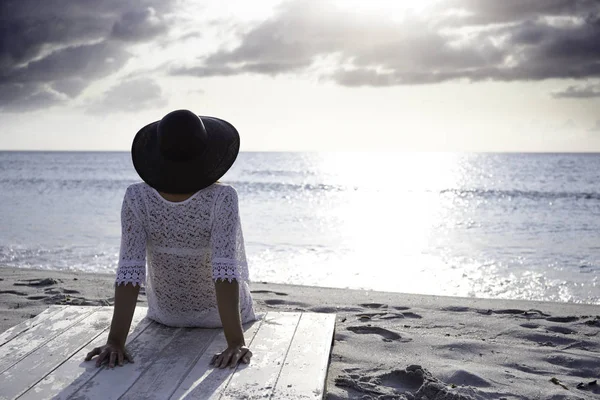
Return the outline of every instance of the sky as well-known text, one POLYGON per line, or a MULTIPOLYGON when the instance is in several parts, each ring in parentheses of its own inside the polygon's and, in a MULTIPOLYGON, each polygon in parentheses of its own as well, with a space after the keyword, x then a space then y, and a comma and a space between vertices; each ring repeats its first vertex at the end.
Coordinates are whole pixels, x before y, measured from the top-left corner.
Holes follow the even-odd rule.
POLYGON ((136 131, 175 109, 189 109, 198 114, 228 119, 240 131, 242 151, 334 151, 338 150, 600 152, 600 0, 263 0, 251 2, 246 0, 1 0, 0 9, 0 150, 129 150, 136 131))

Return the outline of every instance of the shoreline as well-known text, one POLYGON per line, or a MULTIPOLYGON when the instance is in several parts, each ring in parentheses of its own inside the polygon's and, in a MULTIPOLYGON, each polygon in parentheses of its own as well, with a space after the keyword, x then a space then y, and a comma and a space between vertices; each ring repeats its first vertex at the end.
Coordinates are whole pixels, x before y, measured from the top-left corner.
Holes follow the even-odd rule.
MULTIPOLYGON (((250 282, 257 313, 271 310, 337 313, 336 326, 327 380, 327 399, 376 398, 483 399, 501 398, 514 399, 552 398, 557 399, 593 399, 600 393, 600 362, 600 307, 592 304, 543 302, 539 301, 452 297, 250 282)), ((0 267, 0 333, 38 314, 53 304, 94 305, 112 305, 114 293, 114 275, 82 272, 41 270, 0 267)), ((145 293, 140 292, 138 304, 147 306, 145 293)))

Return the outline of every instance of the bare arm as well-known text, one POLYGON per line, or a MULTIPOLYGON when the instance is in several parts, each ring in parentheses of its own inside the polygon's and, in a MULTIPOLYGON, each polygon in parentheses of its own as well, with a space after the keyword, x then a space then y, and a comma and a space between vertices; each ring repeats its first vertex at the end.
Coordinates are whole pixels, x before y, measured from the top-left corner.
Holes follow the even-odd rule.
POLYGON ((226 339, 229 347, 238 346, 245 346, 245 342, 243 332, 239 307, 239 285, 237 280, 230 281, 220 280, 215 281, 215 286, 218 308, 226 339))
POLYGON ((224 368, 228 366, 232 368, 236 366, 238 362, 249 363, 253 353, 246 347, 242 328, 240 311, 239 306, 239 285, 236 279, 231 282, 220 280, 216 280, 215 285, 218 308, 228 346, 226 350, 214 356, 211 361, 211 364, 219 368, 224 368))
POLYGON ((91 352, 88 353, 85 359, 87 361, 91 360, 94 356, 99 356, 96 360, 96 366, 98 367, 107 360, 109 368, 113 368, 116 361, 119 365, 123 365, 124 358, 133 363, 133 357, 129 354, 125 348, 125 344, 132 320, 139 292, 140 286, 129 283, 125 285, 118 285, 115 289, 115 302, 110 330, 106 345, 94 348, 91 352))
POLYGON ((108 342, 123 346, 124 346, 131 324, 140 288, 137 284, 135 287, 132 283, 127 283, 129 284, 116 286, 115 291, 115 301, 112 321, 108 338, 108 342))

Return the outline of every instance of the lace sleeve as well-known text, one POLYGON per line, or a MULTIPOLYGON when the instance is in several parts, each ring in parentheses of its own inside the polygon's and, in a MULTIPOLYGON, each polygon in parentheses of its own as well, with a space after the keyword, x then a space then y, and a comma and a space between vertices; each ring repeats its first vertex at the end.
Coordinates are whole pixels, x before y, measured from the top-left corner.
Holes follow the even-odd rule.
POLYGON ((212 264, 212 274, 215 281, 219 279, 226 280, 230 282, 234 279, 239 280, 248 280, 248 269, 239 213, 237 193, 234 188, 227 185, 217 199, 215 207, 211 236, 212 264))
POLYGON ((122 228, 120 254, 115 285, 131 283, 134 285, 145 286, 146 268, 146 233, 139 217, 134 211, 134 208, 130 200, 131 192, 129 189, 125 195, 122 206, 121 215, 121 222, 122 228))

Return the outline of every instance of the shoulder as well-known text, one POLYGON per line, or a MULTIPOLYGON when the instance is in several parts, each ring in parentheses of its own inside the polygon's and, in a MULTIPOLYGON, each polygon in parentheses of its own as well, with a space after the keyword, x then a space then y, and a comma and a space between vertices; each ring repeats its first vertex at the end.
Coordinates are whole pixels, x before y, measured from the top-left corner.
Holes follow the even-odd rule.
POLYGON ((216 209, 238 209, 238 195, 236 189, 232 186, 227 184, 221 183, 215 183, 213 185, 216 193, 215 198, 216 198, 215 205, 216 209))
POLYGON ((218 182, 214 184, 213 185, 218 195, 218 197, 233 197, 237 198, 237 190, 231 185, 224 183, 218 182))
POLYGON ((138 182, 140 183, 135 183, 128 186, 125 192, 124 197, 124 201, 130 204, 137 204, 141 203, 143 198, 147 195, 152 188, 144 182, 138 182))
POLYGON ((144 182, 139 182, 129 185, 126 190, 125 195, 126 196, 137 196, 152 189, 151 188, 150 186, 144 182))

